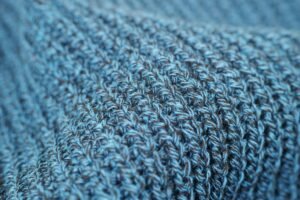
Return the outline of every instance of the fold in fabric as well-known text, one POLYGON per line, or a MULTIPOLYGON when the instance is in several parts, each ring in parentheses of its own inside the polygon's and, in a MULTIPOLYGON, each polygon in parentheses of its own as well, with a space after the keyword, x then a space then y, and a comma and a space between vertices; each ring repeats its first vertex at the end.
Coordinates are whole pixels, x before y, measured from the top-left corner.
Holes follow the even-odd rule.
POLYGON ((0 199, 300 199, 300 39, 299 34, 300 20, 300 1, 259 0, 249 1, 226 0, 222 1, 187 0, 149 1, 111 1, 95 0, 83 2, 77 1, 13 1, 2 0, 0 10, 0 199))

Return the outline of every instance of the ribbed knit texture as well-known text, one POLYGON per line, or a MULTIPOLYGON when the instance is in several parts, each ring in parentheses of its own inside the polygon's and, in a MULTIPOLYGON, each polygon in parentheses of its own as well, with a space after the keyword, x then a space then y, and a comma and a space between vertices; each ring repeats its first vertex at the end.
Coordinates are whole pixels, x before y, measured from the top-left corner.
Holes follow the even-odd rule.
POLYGON ((177 0, 109 1, 99 0, 85 1, 1 0, 0 11, 0 199, 300 199, 300 11, 300 0, 285 1, 267 0, 242 1, 234 0, 215 1, 177 0))

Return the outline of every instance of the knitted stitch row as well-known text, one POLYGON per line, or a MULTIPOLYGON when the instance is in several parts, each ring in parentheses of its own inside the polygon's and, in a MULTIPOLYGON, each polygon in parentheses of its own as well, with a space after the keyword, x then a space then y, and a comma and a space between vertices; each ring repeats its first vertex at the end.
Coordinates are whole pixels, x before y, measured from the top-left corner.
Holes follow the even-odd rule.
MULTIPOLYGON (((1 31, 0 38, 0 199, 275 199, 300 199, 300 34, 294 31, 233 28, 189 23, 185 21, 189 17, 178 17, 182 20, 174 20, 147 14, 130 13, 131 4, 126 8, 116 6, 112 8, 110 3, 87 4, 74 1, 20 1, 18 5, 9 1, 2 1, 6 10, 0 14, 1 31)), ((161 8, 157 2, 143 8, 149 11, 161 8)), ((183 10, 184 6, 170 6, 168 12, 177 13, 175 8, 183 10)), ((292 20, 290 26, 297 27, 300 23, 292 20)), ((291 18, 291 12, 281 18, 291 18)), ((176 0, 177 4, 183 5, 184 1, 176 0)), ((148 1, 139 1, 141 6, 148 1)))

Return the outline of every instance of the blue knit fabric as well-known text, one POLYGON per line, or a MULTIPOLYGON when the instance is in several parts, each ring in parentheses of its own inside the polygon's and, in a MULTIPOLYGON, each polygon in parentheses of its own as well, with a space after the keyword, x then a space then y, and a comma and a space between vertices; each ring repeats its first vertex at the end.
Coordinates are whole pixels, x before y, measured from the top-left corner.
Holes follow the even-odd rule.
POLYGON ((69 1, 65 0, 19 0, 15 1, 1 0, 0 11, 0 199, 300 199, 300 1, 260 0, 246 1, 232 0, 213 1, 198 0, 112 0, 69 1))

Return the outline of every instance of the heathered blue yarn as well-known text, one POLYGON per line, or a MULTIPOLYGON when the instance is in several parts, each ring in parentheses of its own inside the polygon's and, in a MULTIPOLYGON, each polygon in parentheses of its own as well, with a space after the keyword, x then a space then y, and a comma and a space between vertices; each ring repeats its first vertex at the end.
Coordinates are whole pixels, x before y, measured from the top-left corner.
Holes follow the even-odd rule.
POLYGON ((300 19, 300 1, 259 0, 247 1, 227 0, 223 1, 185 0, 150 1, 120 0, 109 1, 99 0, 84 1, 2 0, 0 9, 0 199, 300 199, 300 19))

